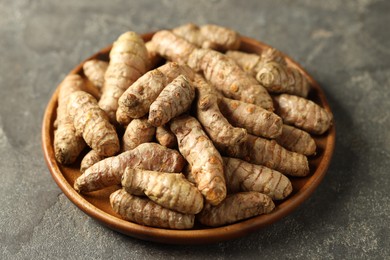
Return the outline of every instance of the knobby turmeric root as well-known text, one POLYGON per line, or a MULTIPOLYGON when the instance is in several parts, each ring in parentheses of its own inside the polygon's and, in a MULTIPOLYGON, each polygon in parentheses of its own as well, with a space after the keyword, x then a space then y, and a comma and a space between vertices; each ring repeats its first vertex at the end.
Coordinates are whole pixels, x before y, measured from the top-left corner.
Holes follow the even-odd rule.
POLYGON ((249 163, 235 158, 223 157, 227 188, 229 193, 236 193, 242 191, 254 191, 262 193, 270 197, 274 200, 281 200, 287 197, 292 191, 292 185, 289 179, 281 173, 266 167, 249 163))
POLYGON ((199 27, 193 23, 189 23, 173 29, 172 32, 198 47, 212 49, 217 50, 223 52, 229 50, 235 50, 239 48, 240 44, 240 38, 237 32, 227 28, 215 25, 209 24, 204 25, 199 27))
POLYGON ((236 222, 240 220, 246 219, 255 216, 269 213, 273 210, 275 206, 273 202, 270 197, 261 193, 255 192, 240 192, 232 195, 228 195, 226 199, 218 205, 214 206, 208 203, 206 203, 203 209, 197 216, 197 218, 203 225, 215 227, 236 222))
POLYGON ((150 105, 148 121, 154 126, 161 126, 165 124, 173 118, 187 111, 190 107, 193 100, 195 96, 195 91, 192 85, 185 76, 181 75, 176 78, 164 88, 154 102, 150 105))
POLYGON ((270 140, 258 137, 248 134, 248 138, 243 144, 228 148, 223 151, 227 156, 242 159, 251 163, 265 166, 278 171, 284 174, 292 176, 306 176, 309 172, 309 167, 307 157, 301 154, 295 153, 287 150, 281 146, 274 140, 270 140))
POLYGON ((226 187, 223 170, 223 164, 222 159, 218 151, 202 129, 200 123, 194 118, 190 116, 182 116, 173 119, 170 126, 172 131, 177 137, 179 149, 181 153, 191 166, 195 182, 198 188, 207 201, 213 205, 217 205, 226 198, 226 187))
POLYGON ((77 158, 86 145, 81 135, 76 134, 76 130, 73 124, 73 121, 71 117, 69 117, 67 106, 70 94, 77 91, 83 90, 83 86, 84 82, 82 78, 78 75, 72 74, 74 75, 68 75, 61 83, 59 87, 58 101, 57 114, 56 123, 55 121, 56 129, 54 132, 54 151, 56 160, 60 163, 65 165, 68 164, 72 164, 77 158))
POLYGON ((94 59, 95 60, 90 60, 85 62, 83 65, 83 71, 88 80, 92 82, 94 86, 100 90, 102 89, 104 82, 104 76, 108 66, 108 62, 94 59))
POLYGON ((119 99, 118 104, 119 105, 117 113, 117 121, 123 125, 127 125, 133 118, 138 118, 142 117, 148 113, 150 106, 156 99, 166 85, 171 82, 180 75, 186 76, 188 80, 192 80, 194 76, 194 72, 186 65, 181 66, 176 63, 167 63, 167 64, 146 73, 141 77, 125 91, 119 99))
POLYGON ((144 143, 132 150, 124 152, 116 156, 107 158, 93 165, 85 171, 82 175, 78 177, 74 184, 75 190, 82 193, 85 192, 89 192, 102 189, 109 186, 116 185, 121 183, 121 179, 126 167, 135 168, 139 168, 147 170, 152 170, 166 172, 180 172, 185 165, 185 161, 178 151, 169 149, 158 144, 154 143, 144 143))
POLYGON ((94 150, 90 150, 83 158, 80 165, 80 172, 83 173, 84 173, 86 169, 87 169, 96 163, 104 159, 105 157, 100 155, 94 150))
POLYGON ((197 72, 203 72, 205 78, 214 86, 227 97, 249 103, 258 105, 268 110, 273 110, 272 100, 265 88, 256 81, 253 77, 241 70, 237 64, 231 59, 225 55, 214 50, 200 49, 196 49, 191 54, 188 60, 188 65, 197 72))
POLYGON ((143 170, 141 169, 132 169, 127 167, 122 178, 122 185, 128 193, 136 195, 145 195, 154 202, 166 208, 185 214, 196 214, 200 212, 203 207, 203 197, 199 190, 180 173, 178 174, 143 170))
POLYGON ((244 128, 251 134, 268 138, 274 138, 278 136, 282 133, 282 119, 277 115, 270 111, 266 110, 259 106, 243 102, 221 97, 223 98, 219 98, 219 108, 224 116, 235 126, 244 128))
POLYGON ((177 141, 176 137, 172 132, 167 126, 161 126, 156 128, 156 139, 159 144, 168 148, 173 148, 177 147, 177 141))
POLYGON ((146 118, 142 118, 140 119, 136 119, 132 120, 128 126, 127 126, 124 134, 122 140, 122 150, 125 151, 131 150, 135 148, 139 145, 143 143, 151 142, 153 140, 156 130, 156 128, 150 124, 146 118))
POLYGON ((99 106, 95 98, 91 95, 83 91, 76 91, 69 96, 68 106, 67 107, 69 115, 72 119, 77 133, 82 136, 86 143, 101 156, 111 156, 117 153, 120 147, 116 130, 113 125, 111 125, 105 113, 99 106))
POLYGON ((201 75, 195 75, 194 85, 196 89, 197 96, 196 103, 196 116, 213 142, 216 146, 222 149, 225 147, 242 143, 246 138, 247 134, 246 130, 242 128, 233 127, 223 115, 222 115, 218 106, 218 98, 219 94, 212 86, 211 87, 201 75))
POLYGON ((115 212, 127 220, 133 222, 144 225, 163 228, 178 229, 188 229, 193 228, 195 216, 191 214, 187 214, 179 213, 175 211, 167 209, 155 203, 147 198, 143 198, 131 195, 123 189, 119 189, 110 195, 110 203, 115 212))
POLYGON ((110 61, 104 77, 104 84, 101 98, 98 105, 107 113, 112 123, 116 123, 116 111, 118 107, 118 99, 128 87, 146 72, 149 68, 149 62, 148 53, 141 37, 134 32, 127 32, 119 36, 120 37, 114 43, 110 53, 110 61))
POLYGON ((316 150, 316 144, 313 138, 307 132, 289 125, 283 125, 282 130, 282 134, 275 139, 276 142, 287 149, 294 152, 302 154, 308 156, 315 154, 316 150))
POLYGON ((277 109, 276 113, 282 117, 283 121, 287 124, 291 124, 310 133, 319 135, 323 133, 328 130, 332 123, 332 114, 312 101, 304 98, 286 94, 282 94, 274 98, 274 99, 277 104, 277 109))

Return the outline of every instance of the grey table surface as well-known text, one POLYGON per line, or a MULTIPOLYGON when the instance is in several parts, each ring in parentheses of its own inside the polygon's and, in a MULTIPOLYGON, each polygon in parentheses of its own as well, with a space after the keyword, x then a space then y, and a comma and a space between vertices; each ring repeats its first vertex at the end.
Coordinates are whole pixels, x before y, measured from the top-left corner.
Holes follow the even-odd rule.
POLYGON ((0 259, 7 259, 184 259, 263 259, 390 259, 390 198, 389 194, 390 138, 390 38, 390 1, 362 0, 352 1, 308 1, 257 0, 243 1, 151 1, 84 1, 72 0, 64 1, 24 0, 10 1, 0 0, 0 86, 1 94, 0 117, 0 206, 0 259), (275 224, 244 237, 221 243, 199 246, 181 246, 152 243, 128 237, 104 227, 81 211, 69 201, 54 182, 44 161, 41 146, 41 122, 46 105, 57 85, 74 66, 98 50, 112 42, 124 31, 131 30, 142 33, 176 26, 187 22, 200 24, 214 23, 233 28, 242 34, 265 42, 288 54, 305 67, 324 89, 333 110, 337 133, 336 150, 326 177, 310 199, 290 215, 275 224))

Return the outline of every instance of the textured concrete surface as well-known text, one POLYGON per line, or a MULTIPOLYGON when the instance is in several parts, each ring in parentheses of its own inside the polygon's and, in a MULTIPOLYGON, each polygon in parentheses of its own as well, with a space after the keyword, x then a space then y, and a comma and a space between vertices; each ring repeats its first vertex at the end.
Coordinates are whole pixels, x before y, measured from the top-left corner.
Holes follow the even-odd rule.
POLYGON ((390 1, 363 0, 353 1, 313 1, 305 0, 293 1, 271 0, 255 1, 187 1, 86 1, 0 0, 0 88, 1 92, 0 115, 0 206, 0 259, 7 259, 185 259, 260 259, 390 259, 390 199, 389 195, 390 139, 390 37, 388 32, 390 1), (205 246, 168 246, 129 238, 104 227, 83 213, 67 199, 53 181, 43 159, 40 134, 43 111, 56 86, 73 66, 96 51, 112 42, 118 35, 128 29, 143 32, 172 27, 190 21, 200 24, 208 22, 229 26, 248 36, 261 40, 287 53, 303 65, 323 87, 334 111, 337 133, 336 151, 326 178, 311 198, 292 214, 275 224, 245 237, 222 243, 205 246))

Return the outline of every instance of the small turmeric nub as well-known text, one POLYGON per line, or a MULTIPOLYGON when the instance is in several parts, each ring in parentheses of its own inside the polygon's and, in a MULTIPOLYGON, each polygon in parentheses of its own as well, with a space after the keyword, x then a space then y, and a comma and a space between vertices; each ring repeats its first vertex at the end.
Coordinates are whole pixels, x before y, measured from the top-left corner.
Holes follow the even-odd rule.
POLYGON ((108 62, 94 59, 96 60, 92 60, 86 61, 83 65, 83 72, 90 82, 91 81, 96 88, 100 89, 103 87, 104 83, 104 76, 108 66, 108 62))
POLYGON ((83 173, 84 173, 86 169, 87 169, 96 163, 104 159, 105 157, 98 154, 95 150, 91 150, 85 155, 81 162, 80 167, 80 172, 83 173))
POLYGON ((172 132, 167 126, 160 126, 156 128, 156 139, 159 144, 168 148, 173 148, 177 147, 177 141, 176 137, 172 132))
POLYGON ((303 130, 287 125, 283 125, 282 134, 275 139, 280 145, 291 151, 302 154, 308 156, 315 154, 316 150, 316 144, 314 140, 310 135, 310 134, 303 130))
POLYGON ((150 124, 146 118, 142 118, 140 119, 133 119, 126 128, 125 132, 122 138, 122 150, 125 151, 131 150, 135 148, 140 145, 140 144, 149 142, 153 140, 155 134, 156 128, 150 124))

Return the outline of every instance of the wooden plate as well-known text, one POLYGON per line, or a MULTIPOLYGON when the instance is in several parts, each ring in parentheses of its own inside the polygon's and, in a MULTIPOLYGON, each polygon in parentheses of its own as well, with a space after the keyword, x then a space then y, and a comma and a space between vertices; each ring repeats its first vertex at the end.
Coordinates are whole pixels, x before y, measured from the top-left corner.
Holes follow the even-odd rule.
MULTIPOLYGON (((315 138, 317 146, 317 155, 309 158, 311 172, 306 178, 293 178, 289 177, 293 185, 293 192, 286 200, 276 203, 276 207, 272 213, 255 217, 233 224, 216 228, 211 228, 196 226, 191 230, 170 230, 143 226, 123 220, 111 209, 108 198, 110 193, 117 189, 117 187, 111 187, 103 190, 90 193, 86 195, 77 193, 73 188, 74 181, 80 174, 78 167, 80 161, 69 167, 65 167, 57 163, 54 156, 53 142, 54 130, 53 124, 56 117, 58 91, 58 87, 48 104, 44 115, 42 129, 42 145, 46 162, 53 178, 67 197, 83 211, 90 216, 112 229, 133 237, 150 241, 175 244, 197 244, 218 242, 239 237, 260 229, 275 222, 293 211, 310 196, 320 183, 325 175, 333 153, 335 141, 335 127, 333 126, 324 134, 315 138)), ((323 91, 313 78, 291 59, 286 56, 288 64, 299 69, 308 79, 312 87, 309 98, 329 111, 331 111, 323 91)), ((253 53, 260 53, 262 49, 270 47, 251 38, 242 37, 241 51, 253 53)), ((108 60, 108 54, 112 46, 108 46, 92 56, 88 59, 95 59, 108 60)), ((77 73, 83 76, 82 68, 83 62, 75 67, 70 73, 77 73)), ((145 41, 150 40, 154 33, 149 33, 142 36, 145 41)))

